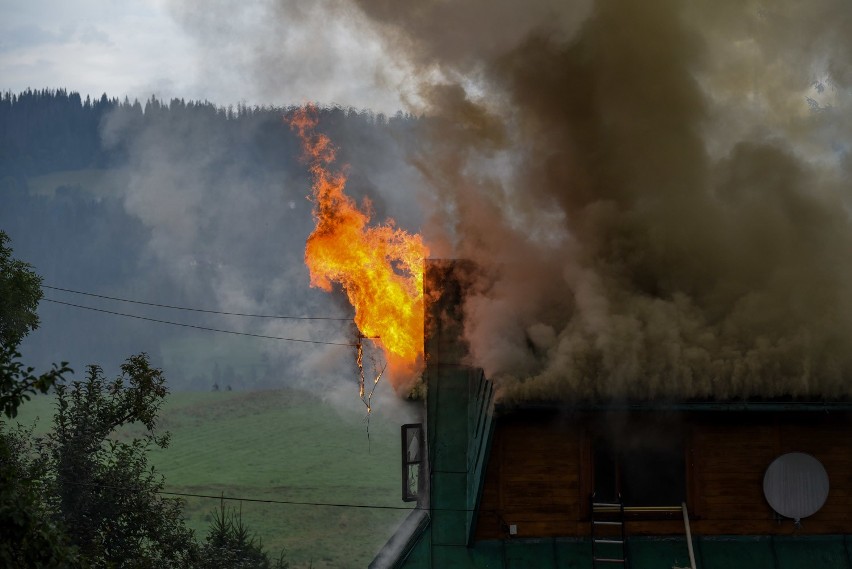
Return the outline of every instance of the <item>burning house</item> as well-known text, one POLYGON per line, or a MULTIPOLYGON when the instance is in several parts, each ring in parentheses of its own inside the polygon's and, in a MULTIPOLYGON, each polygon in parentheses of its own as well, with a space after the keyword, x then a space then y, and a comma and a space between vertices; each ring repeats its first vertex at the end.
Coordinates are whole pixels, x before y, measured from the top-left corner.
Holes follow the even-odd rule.
POLYGON ((373 567, 502 568, 617 566, 731 568, 852 567, 852 398, 852 209, 849 190, 852 150, 849 145, 850 21, 839 3, 738 3, 658 1, 418 3, 360 3, 401 53, 424 80, 422 138, 410 158, 431 190, 423 237, 402 231, 391 222, 372 227, 369 204, 358 205, 343 193, 345 175, 329 171, 335 150, 308 113, 293 120, 312 166, 315 227, 305 251, 313 285, 328 290, 339 284, 354 307, 361 337, 379 338, 393 386, 403 394, 420 361, 425 361, 423 423, 403 427, 403 495, 419 505, 374 560, 373 567), (431 255, 470 259, 477 266, 445 261, 421 262, 431 255))
POLYGON ((373 561, 371 568, 487 568, 648 567, 753 568, 852 567, 852 402, 842 399, 783 397, 761 398, 591 398, 574 401, 538 399, 494 403, 494 387, 481 370, 466 365, 467 347, 463 341, 461 303, 468 265, 454 261, 428 261, 426 269, 426 354, 424 423, 403 426, 403 494, 418 505, 373 561))

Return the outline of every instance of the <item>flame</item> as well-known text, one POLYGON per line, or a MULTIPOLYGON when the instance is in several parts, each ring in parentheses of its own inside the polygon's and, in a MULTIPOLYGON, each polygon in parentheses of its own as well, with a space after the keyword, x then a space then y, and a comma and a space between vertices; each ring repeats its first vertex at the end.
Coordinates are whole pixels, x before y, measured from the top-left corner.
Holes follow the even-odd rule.
POLYGON ((395 367, 413 368, 421 358, 423 350, 423 266, 429 252, 420 235, 409 233, 396 227, 393 218, 378 226, 370 226, 371 207, 368 199, 360 208, 344 191, 347 176, 341 171, 330 170, 337 153, 328 136, 315 132, 319 113, 315 106, 309 105, 297 110, 289 120, 290 127, 300 136, 312 178, 313 215, 317 224, 306 242, 305 260, 310 272, 311 285, 330 292, 334 283, 340 284, 355 310, 355 323, 363 337, 379 339, 386 358, 395 367))

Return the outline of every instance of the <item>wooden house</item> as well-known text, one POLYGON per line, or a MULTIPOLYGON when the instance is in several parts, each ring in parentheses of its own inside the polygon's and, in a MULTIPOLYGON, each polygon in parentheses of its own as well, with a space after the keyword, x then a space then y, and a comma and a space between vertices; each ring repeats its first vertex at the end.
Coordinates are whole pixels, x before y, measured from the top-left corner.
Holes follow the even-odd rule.
POLYGON ((599 567, 735 569, 741 568, 852 568, 852 404, 847 401, 624 401, 528 402, 510 406, 493 403, 493 387, 480 370, 465 365, 458 300, 464 287, 463 265, 450 261, 431 261, 427 264, 426 383, 424 437, 419 440, 417 426, 408 426, 402 442, 407 453, 404 483, 419 505, 374 559, 372 568, 586 568, 599 567))

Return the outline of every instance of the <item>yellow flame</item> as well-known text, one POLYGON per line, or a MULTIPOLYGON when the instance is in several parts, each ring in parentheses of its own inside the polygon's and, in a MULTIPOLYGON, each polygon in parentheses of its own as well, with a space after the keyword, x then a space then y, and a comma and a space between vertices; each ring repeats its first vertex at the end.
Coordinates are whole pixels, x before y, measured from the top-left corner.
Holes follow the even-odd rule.
POLYGON ((331 292, 333 283, 340 284, 355 310, 355 322, 363 337, 381 337, 381 345, 387 359, 401 360, 408 365, 414 364, 423 353, 423 262, 429 252, 420 235, 409 233, 397 227, 391 218, 381 225, 370 226, 370 205, 368 201, 360 208, 345 192, 346 175, 330 168, 335 159, 335 149, 327 135, 315 132, 318 112, 315 106, 310 105, 296 111, 288 122, 301 139, 312 177, 313 213, 316 225, 306 243, 305 260, 310 272, 311 285, 331 292))

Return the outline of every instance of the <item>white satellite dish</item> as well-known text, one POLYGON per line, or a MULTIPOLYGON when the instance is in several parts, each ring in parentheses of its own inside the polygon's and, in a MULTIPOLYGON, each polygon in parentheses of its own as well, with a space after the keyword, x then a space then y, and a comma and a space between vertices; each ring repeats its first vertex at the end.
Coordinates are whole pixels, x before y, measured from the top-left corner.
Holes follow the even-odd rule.
POLYGON ((793 519, 798 527, 802 518, 814 515, 824 504, 829 494, 829 478, 823 465, 814 457, 805 453, 795 452, 779 456, 767 468, 763 481, 764 494, 769 505, 781 516, 793 519))

